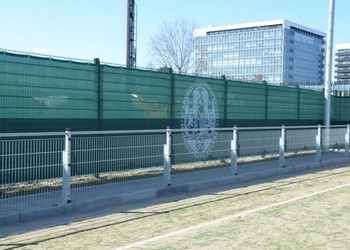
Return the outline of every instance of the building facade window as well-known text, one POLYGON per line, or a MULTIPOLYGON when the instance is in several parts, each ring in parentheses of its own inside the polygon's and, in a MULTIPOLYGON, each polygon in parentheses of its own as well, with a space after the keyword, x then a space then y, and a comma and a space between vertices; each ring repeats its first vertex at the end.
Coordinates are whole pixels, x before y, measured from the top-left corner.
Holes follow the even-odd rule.
POLYGON ((336 83, 341 84, 349 84, 350 82, 350 44, 337 44, 336 46, 335 75, 335 79, 336 83))
POLYGON ((224 74, 227 79, 249 81, 265 81, 271 84, 279 85, 286 84, 297 84, 306 82, 318 84, 323 83, 324 55, 325 34, 307 29, 303 29, 303 27, 285 20, 278 20, 251 24, 227 26, 198 29, 194 30, 194 44, 196 71, 197 74, 215 77, 219 77, 224 74))

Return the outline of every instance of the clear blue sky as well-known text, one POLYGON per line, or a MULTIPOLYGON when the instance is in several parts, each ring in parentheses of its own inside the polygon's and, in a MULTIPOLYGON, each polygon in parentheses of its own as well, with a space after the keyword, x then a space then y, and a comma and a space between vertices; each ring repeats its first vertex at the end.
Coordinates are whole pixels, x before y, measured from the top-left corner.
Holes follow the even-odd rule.
MULTIPOLYGON (((125 64, 126 38, 126 0, 0 0, 1 5, 0 26, 1 37, 0 42, 0 48, 5 49, 24 51, 91 60, 98 57, 101 61, 119 64, 125 64)), ((148 49, 149 37, 156 32, 159 26, 166 21, 172 21, 178 18, 186 18, 197 23, 198 27, 206 27, 211 24, 215 26, 280 19, 285 19, 327 33, 329 0, 218 0, 214 1, 208 0, 136 0, 138 7, 137 66, 144 67, 149 63, 148 49)), ((350 5, 350 0, 336 0, 334 43, 350 43, 349 21, 350 5)))

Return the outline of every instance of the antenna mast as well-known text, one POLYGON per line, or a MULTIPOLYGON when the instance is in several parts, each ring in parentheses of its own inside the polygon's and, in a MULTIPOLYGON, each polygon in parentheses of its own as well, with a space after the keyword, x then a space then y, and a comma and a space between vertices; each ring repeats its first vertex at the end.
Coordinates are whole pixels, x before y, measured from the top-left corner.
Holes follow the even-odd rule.
POLYGON ((137 30, 136 26, 137 22, 137 5, 135 4, 135 0, 127 0, 127 45, 126 60, 126 64, 128 68, 136 68, 136 40, 137 30))

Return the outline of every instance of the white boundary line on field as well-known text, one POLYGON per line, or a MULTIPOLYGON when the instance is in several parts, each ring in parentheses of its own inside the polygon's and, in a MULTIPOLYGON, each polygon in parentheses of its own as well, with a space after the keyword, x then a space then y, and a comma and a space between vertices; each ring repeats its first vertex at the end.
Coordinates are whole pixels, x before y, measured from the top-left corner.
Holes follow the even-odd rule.
POLYGON ((193 226, 181 229, 173 232, 158 236, 145 240, 120 247, 114 250, 121 250, 128 249, 139 246, 166 238, 173 236, 175 236, 206 227, 210 226, 229 220, 239 217, 243 217, 265 210, 282 205, 290 203, 296 201, 304 199, 324 193, 332 191, 350 186, 350 183, 342 185, 309 194, 308 194, 297 197, 283 201, 271 204, 256 208, 248 210, 235 214, 227 216, 221 218, 206 222, 193 226))

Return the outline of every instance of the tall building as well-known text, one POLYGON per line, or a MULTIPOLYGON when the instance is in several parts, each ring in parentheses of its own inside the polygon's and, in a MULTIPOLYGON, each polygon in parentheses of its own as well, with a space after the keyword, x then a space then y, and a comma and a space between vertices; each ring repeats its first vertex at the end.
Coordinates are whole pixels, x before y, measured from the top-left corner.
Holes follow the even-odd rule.
POLYGON ((323 84, 324 80, 325 37, 325 33, 282 19, 278 20, 243 24, 213 27, 195 29, 193 33, 194 41, 195 70, 197 74, 215 77, 219 77, 223 75, 228 79, 247 81, 261 82, 265 81, 269 84, 282 85, 305 84, 323 84))
POLYGON ((336 47, 336 53, 335 74, 335 81, 339 84, 350 84, 350 44, 337 44, 336 47))

